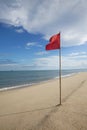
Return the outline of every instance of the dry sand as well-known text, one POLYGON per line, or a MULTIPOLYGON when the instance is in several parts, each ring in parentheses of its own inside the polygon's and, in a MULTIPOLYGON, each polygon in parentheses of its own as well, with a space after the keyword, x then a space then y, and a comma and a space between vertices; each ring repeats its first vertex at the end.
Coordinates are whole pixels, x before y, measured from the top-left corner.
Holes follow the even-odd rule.
POLYGON ((58 81, 57 79, 46 82, 29 87, 18 89, 1 92, 0 93, 0 130, 87 130, 87 72, 82 72, 84 73, 80 73, 70 76, 71 77, 62 78, 62 105, 60 106, 55 106, 59 104, 59 88, 58 81))

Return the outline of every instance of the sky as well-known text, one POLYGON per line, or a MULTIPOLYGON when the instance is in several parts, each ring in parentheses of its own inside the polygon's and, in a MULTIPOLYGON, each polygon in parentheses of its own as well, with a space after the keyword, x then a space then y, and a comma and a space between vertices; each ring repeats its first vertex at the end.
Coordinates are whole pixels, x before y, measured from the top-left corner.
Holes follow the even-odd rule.
POLYGON ((62 61, 62 69, 81 69, 79 68, 87 69, 87 5, 87 0, 74 0, 76 1, 68 0, 0 0, 0 71, 7 70, 37 70, 58 69, 59 61, 59 50, 45 51, 45 47, 49 42, 50 37, 57 33, 61 32, 61 45, 62 57, 61 55, 62 61))

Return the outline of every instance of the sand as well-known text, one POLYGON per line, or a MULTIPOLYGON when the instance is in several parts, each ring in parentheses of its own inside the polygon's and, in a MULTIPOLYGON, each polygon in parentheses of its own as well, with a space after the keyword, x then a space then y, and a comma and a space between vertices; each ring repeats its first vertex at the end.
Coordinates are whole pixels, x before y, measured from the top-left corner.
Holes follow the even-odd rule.
POLYGON ((58 79, 56 79, 45 82, 29 87, 17 89, 6 91, 0 92, 0 130, 87 130, 87 72, 80 72, 82 73, 75 74, 69 77, 63 78, 62 79, 62 106, 58 105, 59 103, 59 90, 58 79))

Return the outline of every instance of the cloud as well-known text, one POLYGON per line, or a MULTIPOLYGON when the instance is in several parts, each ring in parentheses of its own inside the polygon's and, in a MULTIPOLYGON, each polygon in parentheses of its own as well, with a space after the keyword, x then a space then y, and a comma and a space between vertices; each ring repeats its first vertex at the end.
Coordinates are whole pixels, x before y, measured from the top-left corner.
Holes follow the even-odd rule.
MULTIPOLYGON (((43 55, 45 54, 41 55, 42 57, 33 59, 34 60, 30 63, 26 62, 27 63, 23 62, 18 61, 20 62, 18 63, 12 60, 8 59, 0 59, 0 70, 31 70, 35 69, 39 70, 44 69, 50 69, 48 70, 53 69, 51 70, 55 69, 59 69, 59 57, 58 55, 50 56, 43 57, 43 55)), ((62 54, 61 60, 62 58, 61 64, 62 62, 62 69, 74 69, 83 68, 87 68, 87 52, 71 52, 73 53, 63 56, 62 54)), ((20 60, 23 61, 23 60, 24 59, 20 60)))
POLYGON ((81 52, 71 52, 73 53, 66 55, 68 56, 63 56, 62 59, 62 64, 65 69, 66 67, 69 68, 74 68, 72 69, 77 68, 75 69, 82 68, 87 68, 87 59, 86 61, 87 57, 87 52, 83 51, 85 52, 81 51, 83 52, 79 51, 81 52))
POLYGON ((30 43, 28 43, 25 45, 29 47, 30 46, 36 46, 36 43, 32 42, 30 43))
POLYGON ((36 58, 34 61, 34 65, 40 68, 43 68, 41 67, 48 69, 58 69, 58 56, 49 56, 47 57, 43 58, 45 57, 40 58, 36 58))
POLYGON ((29 49, 34 46, 38 47, 42 47, 42 45, 38 44, 35 42, 30 42, 26 44, 25 48, 28 49, 29 49))
POLYGON ((49 39, 50 36, 60 31, 61 31, 61 36, 62 46, 68 46, 84 44, 87 40, 87 31, 86 27, 87 23, 87 9, 86 4, 87 6, 87 0, 74 0, 76 1, 68 0, 46 0, 42 1, 42 0, 4 0, 0 0, 0 22, 15 26, 15 27, 19 27, 22 26, 27 32, 32 33, 39 33, 43 34, 45 39, 49 39))
POLYGON ((30 42, 26 44, 25 49, 29 49, 33 46, 34 46, 38 45, 34 42, 30 42))
MULTIPOLYGON (((61 63, 62 65, 62 69, 74 69, 83 68, 87 68, 87 53, 83 52, 85 53, 82 52, 81 53, 71 53, 71 56, 69 53, 67 56, 63 56, 61 57, 62 59, 61 63), (82 53, 83 55, 80 54, 82 53)), ((39 68, 42 67, 50 69, 58 69, 59 67, 59 62, 58 58, 59 60, 59 56, 55 55, 56 56, 50 56, 43 58, 45 57, 40 58, 36 58, 34 62, 35 66, 38 66, 39 68)))
POLYGON ((62 67, 66 69, 66 68, 69 69, 74 69, 83 68, 87 68, 87 59, 86 61, 87 58, 87 57, 86 57, 82 59, 80 59, 81 58, 83 57, 79 57, 79 60, 78 58, 75 58, 71 57, 73 58, 69 57, 62 57, 62 67))
POLYGON ((23 29, 16 29, 16 32, 21 33, 25 32, 24 31, 23 29))
POLYGON ((18 63, 14 61, 9 59, 0 59, 0 65, 6 65, 11 64, 15 64, 18 63))
POLYGON ((74 52, 69 55, 70 56, 83 56, 83 55, 87 56, 87 52, 74 52))
POLYGON ((49 53, 45 51, 40 51, 42 52, 37 52, 36 55, 44 55, 49 53))

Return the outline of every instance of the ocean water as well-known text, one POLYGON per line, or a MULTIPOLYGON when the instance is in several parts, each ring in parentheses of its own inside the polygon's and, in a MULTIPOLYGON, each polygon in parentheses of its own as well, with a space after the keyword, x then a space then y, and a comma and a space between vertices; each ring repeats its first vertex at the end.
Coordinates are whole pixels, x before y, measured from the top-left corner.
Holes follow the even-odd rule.
MULTIPOLYGON (((37 83, 44 81, 50 80, 51 79, 58 78, 58 74, 59 76, 58 70, 35 70, 31 71, 0 71, 0 91, 14 88, 22 87, 31 85, 37 83)), ((69 76, 69 75, 83 71, 86 71, 84 70, 62 70, 62 76, 69 76)))

